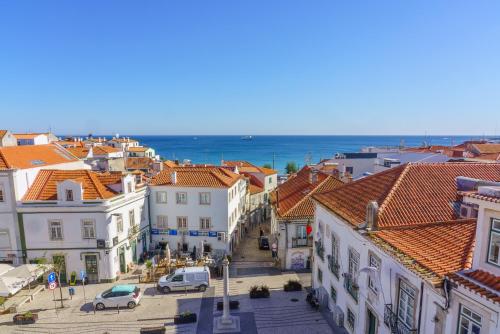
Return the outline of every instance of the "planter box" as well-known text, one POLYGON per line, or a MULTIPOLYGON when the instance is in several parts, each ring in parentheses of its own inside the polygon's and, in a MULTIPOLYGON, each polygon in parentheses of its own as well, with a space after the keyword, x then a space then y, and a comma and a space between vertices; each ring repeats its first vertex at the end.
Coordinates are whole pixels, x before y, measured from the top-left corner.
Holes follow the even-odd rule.
POLYGON ((269 298, 270 296, 270 295, 269 291, 257 291, 255 292, 250 292, 250 298, 254 299, 257 298, 269 298))
POLYGON ((284 287, 284 291, 288 292, 297 291, 301 291, 303 286, 295 284, 288 285, 290 284, 285 284, 284 287))
POLYGON ((193 314, 185 315, 178 315, 174 316, 174 324, 179 324, 192 323, 197 321, 197 314, 195 313, 191 313, 193 314))
POLYGON ((166 330, 164 326, 159 326, 161 327, 157 327, 141 328, 140 330, 140 334, 165 334, 166 330))
POLYGON ((34 324, 38 319, 38 315, 39 314, 33 313, 31 317, 27 318, 22 314, 18 314, 13 317, 13 320, 14 324, 19 325, 30 324, 34 324))
MULTIPOLYGON (((229 303, 229 307, 231 310, 238 309, 239 307, 239 301, 230 301, 229 303)), ((217 310, 223 310, 223 303, 224 302, 221 301, 217 302, 217 310)))

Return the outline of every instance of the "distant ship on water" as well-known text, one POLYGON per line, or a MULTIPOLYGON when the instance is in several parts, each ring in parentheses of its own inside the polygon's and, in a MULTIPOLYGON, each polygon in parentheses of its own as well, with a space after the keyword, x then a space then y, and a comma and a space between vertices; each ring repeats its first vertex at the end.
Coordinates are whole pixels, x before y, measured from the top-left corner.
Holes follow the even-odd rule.
POLYGON ((249 135, 250 136, 244 136, 240 138, 243 140, 252 140, 253 138, 253 136, 249 135))

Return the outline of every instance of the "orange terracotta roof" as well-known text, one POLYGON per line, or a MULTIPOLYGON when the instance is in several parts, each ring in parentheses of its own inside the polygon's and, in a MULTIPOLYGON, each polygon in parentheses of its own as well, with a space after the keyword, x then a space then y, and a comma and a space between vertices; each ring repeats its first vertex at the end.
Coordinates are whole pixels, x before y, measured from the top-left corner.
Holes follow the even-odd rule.
POLYGON ((275 170, 263 167, 259 167, 252 164, 246 161, 224 161, 223 164, 224 166, 233 167, 238 167, 238 170, 242 172, 255 173, 261 173, 266 175, 270 175, 277 174, 277 171, 275 170))
POLYGON ((249 191, 251 195, 254 195, 260 193, 264 191, 264 188, 253 184, 250 184, 249 187, 249 191))
POLYGON ((111 146, 95 146, 91 148, 94 155, 107 155, 111 153, 114 153, 121 152, 121 150, 117 148, 115 148, 111 146))
POLYGON ((0 130, 0 139, 2 139, 8 131, 6 130, 0 130))
POLYGON ((478 294, 490 300, 495 303, 500 304, 500 276, 496 276, 489 272, 481 270, 476 270, 470 271, 456 273, 448 275, 449 279, 462 286, 468 290, 478 294))
POLYGON ((331 190, 341 186, 343 182, 336 178, 313 170, 310 166, 305 166, 297 173, 275 189, 271 194, 271 203, 276 207, 276 211, 279 217, 292 219, 309 218, 314 215, 314 204, 311 197, 314 192, 331 190), (311 184, 310 173, 316 173, 316 181, 311 184))
POLYGON ((164 166, 167 167, 171 168, 174 167, 178 167, 179 165, 173 161, 169 160, 164 160, 166 161, 163 161, 164 166))
POLYGON ((457 191, 455 180, 457 176, 463 176, 494 181, 500 180, 500 163, 479 163, 465 162, 467 163, 406 164, 347 184, 332 191, 317 194, 313 196, 318 202, 350 223, 357 226, 365 222, 367 202, 376 201, 379 205, 378 222, 379 228, 443 221, 448 221, 457 219, 456 209, 457 191))
POLYGON ((500 144, 486 143, 482 143, 484 144, 472 144, 473 147, 481 154, 489 154, 493 153, 500 154, 500 144))
POLYGON ((467 192, 459 192, 459 194, 465 197, 468 197, 477 199, 494 203, 500 203, 500 199, 499 197, 484 195, 485 194, 480 194, 476 191, 471 191, 467 192))
POLYGON ((164 185, 186 187, 201 187, 224 188, 233 186, 236 182, 242 178, 242 176, 221 167, 215 167, 212 166, 208 167, 178 167, 166 169, 156 175, 151 181, 151 185, 164 185), (176 172, 176 184, 172 183, 172 172, 176 172))
POLYGON ((404 265, 412 266, 414 261, 439 277, 457 271, 471 268, 476 228, 476 219, 467 219, 444 222, 438 222, 426 224, 404 226, 388 228, 374 232, 368 234, 381 248, 388 250, 396 256, 400 255, 409 257, 412 260, 406 260, 403 258, 399 258, 404 265), (391 247, 383 247, 382 242, 391 247))
POLYGON ((33 139, 38 136, 43 135, 48 135, 45 133, 23 133, 25 134, 18 133, 13 135, 17 138, 15 139, 33 139))
POLYGON ((493 161, 500 161, 500 153, 488 153, 484 154, 481 154, 474 157, 474 160, 478 160, 493 161))
POLYGON ((132 152, 144 152, 148 150, 150 148, 146 147, 138 146, 136 147, 129 147, 128 146, 127 151, 132 152))
POLYGON ((109 141, 113 141, 119 143, 136 142, 138 141, 133 139, 127 138, 113 138, 109 141))
POLYGON ((71 147, 83 147, 85 146, 83 142, 81 141, 65 140, 61 140, 59 141, 55 141, 54 143, 58 144, 66 148, 71 147))
POLYGON ((40 167, 77 161, 79 160, 71 154, 65 148, 52 144, 48 144, 44 145, 29 145, 6 147, 0 147, 0 169, 23 169, 40 167))
POLYGON ((121 173, 99 173, 88 170, 40 170, 32 185, 24 196, 23 201, 30 201, 57 200, 57 184, 67 180, 72 180, 81 183, 83 188, 83 199, 89 200, 100 199, 107 199, 119 194, 110 188, 106 187, 107 185, 116 184, 121 182, 121 173))
POLYGON ((86 159, 89 153, 89 148, 83 147, 67 147, 66 150, 68 151, 76 157, 80 159, 86 159))
POLYGON ((153 159, 152 159, 148 157, 129 157, 127 158, 126 159, 126 168, 131 170, 142 169, 140 170, 148 169, 152 168, 153 159))

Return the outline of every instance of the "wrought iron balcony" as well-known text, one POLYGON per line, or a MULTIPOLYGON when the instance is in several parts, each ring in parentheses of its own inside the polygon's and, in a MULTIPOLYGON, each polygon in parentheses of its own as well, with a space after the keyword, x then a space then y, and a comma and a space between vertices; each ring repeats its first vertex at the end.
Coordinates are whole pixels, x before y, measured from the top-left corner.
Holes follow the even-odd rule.
POLYGON ((321 242, 316 241, 315 243, 316 253, 320 259, 324 261, 324 248, 321 242))
POLYGON ((303 238, 292 238, 292 248, 307 247, 312 247, 313 241, 312 243, 312 238, 307 239, 303 238))
POLYGON ((387 304, 385 305, 384 314, 384 322, 390 329, 392 334, 417 334, 417 329, 411 329, 404 323, 400 321, 399 320, 397 314, 393 311, 392 306, 392 304, 387 304))
POLYGON ((349 273, 345 273, 343 274, 344 278, 344 287, 348 293, 352 296, 352 297, 357 303, 358 299, 359 287, 357 283, 349 273))
POLYGON ((139 234, 139 225, 135 224, 137 225, 132 225, 128 230, 128 236, 131 237, 135 236, 138 232, 139 234))
POLYGON ((327 258, 329 270, 337 277, 338 280, 339 276, 339 269, 340 267, 336 260, 335 261, 331 255, 328 255, 327 258))

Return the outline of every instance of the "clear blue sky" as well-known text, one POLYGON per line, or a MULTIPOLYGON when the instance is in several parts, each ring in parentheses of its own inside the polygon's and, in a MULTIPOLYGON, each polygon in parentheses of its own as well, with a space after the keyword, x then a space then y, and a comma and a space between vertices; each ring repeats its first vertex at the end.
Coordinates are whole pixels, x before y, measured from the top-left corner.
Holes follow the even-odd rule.
POLYGON ((133 134, 425 134, 500 134, 500 1, 494 1, 323 1, 261 0, 197 1, 20 1, 0 0, 0 127, 20 131, 53 129, 56 133, 133 134))

